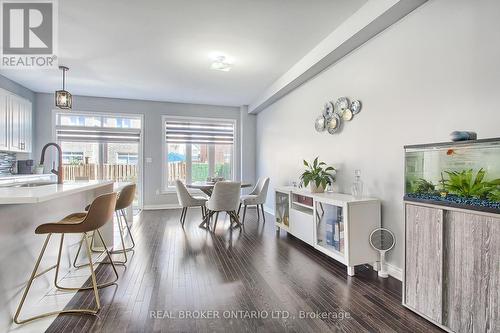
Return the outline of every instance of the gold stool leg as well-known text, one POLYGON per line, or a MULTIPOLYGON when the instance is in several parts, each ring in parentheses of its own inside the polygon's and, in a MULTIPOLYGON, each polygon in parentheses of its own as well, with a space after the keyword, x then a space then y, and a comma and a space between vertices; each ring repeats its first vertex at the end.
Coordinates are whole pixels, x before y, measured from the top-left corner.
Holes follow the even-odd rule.
MULTIPOLYGON (((115 284, 119 277, 115 264, 112 259, 109 251, 100 231, 96 230, 97 233, 105 249, 104 253, 107 255, 109 262, 101 262, 107 264, 111 264, 115 275, 115 280, 99 284, 97 284, 97 288, 100 289, 115 284)), ((57 281, 58 272, 61 253, 62 247, 62 238, 61 236, 60 253, 59 251, 58 261, 56 266, 56 270, 55 285, 58 289, 72 291, 77 291, 88 290, 93 289, 93 286, 89 287, 67 287, 59 285, 57 281)), ((87 244, 88 242, 88 237, 85 232, 82 241, 83 243, 84 239, 87 244)), ((88 264, 79 265, 77 268, 79 268, 90 265, 90 261, 88 264)), ((92 251, 88 254, 91 256, 92 251)), ((101 263, 96 261, 95 263, 101 263)))
POLYGON ((127 252, 125 248, 125 245, 123 233, 123 228, 121 219, 119 214, 118 211, 115 211, 115 214, 117 218, 121 241, 122 245, 122 249, 120 250, 112 251, 109 253, 116 254, 121 253, 123 254, 125 259, 122 261, 114 261, 118 263, 124 264, 128 261, 127 254, 127 252))
POLYGON ((129 226, 127 217, 126 216, 124 208, 123 210, 122 208, 121 213, 125 222, 126 227, 128 231, 128 234, 131 240, 132 244, 132 246, 125 249, 125 251, 129 251, 133 249, 135 246, 135 242, 133 236, 131 232, 130 226, 129 226))
POLYGON ((97 309, 96 314, 100 309, 101 307, 100 302, 97 285, 95 273, 92 260, 92 254, 88 239, 89 238, 85 237, 86 246, 87 248, 87 252, 89 263, 89 268, 91 272, 92 284, 97 306, 97 309))
POLYGON ((14 321, 16 324, 20 324, 43 317, 44 316, 39 316, 30 318, 25 320, 19 320, 19 315, 26 299, 28 293, 33 281, 36 277, 37 275, 36 273, 51 236, 51 234, 48 234, 46 239, 43 245, 40 253, 35 264, 35 266, 30 277, 28 281, 20 302, 18 306, 14 317, 14 321))
POLYGON ((25 319, 19 319, 19 316, 34 279, 54 268, 58 268, 60 261, 62 246, 64 235, 61 236, 61 240, 59 248, 60 250, 58 254, 58 264, 38 274, 36 273, 39 267, 42 258, 52 234, 48 234, 31 275, 28 281, 20 302, 14 316, 14 322, 17 324, 22 324, 50 316, 54 315, 74 313, 75 314, 83 314, 96 315, 100 308, 100 302, 97 287, 95 275, 93 268, 89 243, 87 238, 85 238, 88 251, 88 257, 91 270, 94 294, 96 298, 97 309, 91 309, 85 308, 54 311, 45 313, 25 319))

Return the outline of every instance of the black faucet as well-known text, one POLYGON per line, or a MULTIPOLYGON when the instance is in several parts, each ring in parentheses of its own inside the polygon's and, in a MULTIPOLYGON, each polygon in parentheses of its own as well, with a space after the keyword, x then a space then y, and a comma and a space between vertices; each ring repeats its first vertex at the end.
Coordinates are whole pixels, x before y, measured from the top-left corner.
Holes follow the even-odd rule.
POLYGON ((52 169, 51 172, 57 175, 57 183, 59 184, 63 184, 63 179, 64 179, 63 175, 62 160, 62 150, 60 146, 56 143, 51 142, 51 143, 46 144, 43 148, 41 154, 40 165, 44 165, 44 159, 46 150, 49 146, 53 146, 57 149, 58 155, 58 170, 52 169))

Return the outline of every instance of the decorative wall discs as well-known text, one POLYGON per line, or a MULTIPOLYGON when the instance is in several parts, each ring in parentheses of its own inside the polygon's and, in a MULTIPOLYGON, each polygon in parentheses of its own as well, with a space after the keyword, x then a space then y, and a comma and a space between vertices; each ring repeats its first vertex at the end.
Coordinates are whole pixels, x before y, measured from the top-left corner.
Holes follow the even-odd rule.
POLYGON ((327 120, 331 119, 335 111, 334 105, 332 102, 328 102, 324 104, 323 115, 326 120, 327 120))
POLYGON ((352 120, 353 116, 353 114, 351 110, 350 109, 346 109, 343 113, 342 118, 344 121, 348 121, 352 120))
POLYGON ((326 120, 324 116, 322 115, 320 115, 320 116, 316 118, 315 125, 315 127, 316 131, 321 132, 325 131, 326 127, 326 120))
POLYGON ((338 98, 335 104, 335 109, 340 113, 344 111, 349 108, 349 100, 346 98, 348 97, 342 97, 338 98))
POLYGON ((317 117, 315 121, 315 127, 316 131, 320 132, 327 131, 331 134, 337 133, 341 130, 342 126, 342 122, 349 121, 353 119, 355 115, 359 113, 361 109, 361 102, 358 100, 352 100, 351 103, 347 97, 340 97, 334 103, 330 101, 325 104, 321 116, 317 117))
POLYGON ((340 128, 341 121, 339 116, 336 114, 335 113, 331 119, 327 121, 326 126, 327 131, 331 134, 333 134, 339 130, 340 128))
POLYGON ((351 111, 353 115, 354 115, 358 114, 361 110, 361 102, 358 100, 354 100, 351 102, 350 109, 351 111))

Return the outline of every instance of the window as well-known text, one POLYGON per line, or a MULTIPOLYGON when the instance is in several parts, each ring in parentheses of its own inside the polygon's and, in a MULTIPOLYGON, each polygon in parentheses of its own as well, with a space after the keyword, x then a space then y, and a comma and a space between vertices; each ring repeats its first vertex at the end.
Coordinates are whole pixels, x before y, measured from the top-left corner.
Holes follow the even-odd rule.
POLYGON ((175 180, 179 179, 185 182, 205 181, 208 177, 217 176, 226 179, 234 179, 234 148, 235 126, 234 121, 222 119, 217 120, 212 119, 169 117, 164 116, 165 137, 164 172, 164 190, 172 189, 175 185, 175 180))
POLYGON ((138 160, 138 155, 133 153, 123 153, 119 152, 116 157, 117 163, 118 164, 125 164, 136 165, 138 160))
POLYGON ((56 110, 55 115, 55 139, 61 146, 63 153, 63 170, 66 180, 70 181, 82 178, 92 180, 130 181, 138 183, 138 195, 133 206, 140 206, 140 192, 142 188, 140 173, 142 166, 139 156, 141 156, 141 143, 142 117, 138 115, 127 115, 81 112, 74 111, 69 112, 56 110))
POLYGON ((71 152, 63 151, 63 157, 62 155, 63 163, 66 164, 79 164, 83 163, 83 158, 84 154, 83 151, 77 152, 71 152))

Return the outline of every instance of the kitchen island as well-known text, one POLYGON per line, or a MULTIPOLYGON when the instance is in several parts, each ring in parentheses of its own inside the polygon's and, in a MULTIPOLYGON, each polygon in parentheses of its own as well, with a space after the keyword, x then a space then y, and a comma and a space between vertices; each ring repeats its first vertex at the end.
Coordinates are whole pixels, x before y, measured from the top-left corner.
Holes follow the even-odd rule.
MULTIPOLYGON (((71 213, 84 211, 85 206, 92 202, 97 196, 116 190, 112 181, 88 181, 86 182, 69 182, 62 184, 19 184, 0 188, 0 243, 2 247, 0 254, 0 297, 3 301, 0 307, 0 331, 6 332, 13 328, 12 318, 17 306, 23 289, 46 237, 42 235, 35 235, 35 229, 38 225, 49 222, 56 222, 71 213)), ((54 270, 37 278, 29 294, 32 301, 42 297, 53 288, 54 270)), ((66 235, 64 245, 61 273, 68 271, 81 235, 66 235)), ((40 272, 56 263, 59 241, 59 237, 53 237, 50 241, 39 269, 40 272)), ((113 223, 108 223, 101 229, 108 246, 113 246, 113 223)), ((82 274, 90 273, 87 269, 82 269, 82 274)), ((66 304, 56 303, 59 308, 66 304)))

